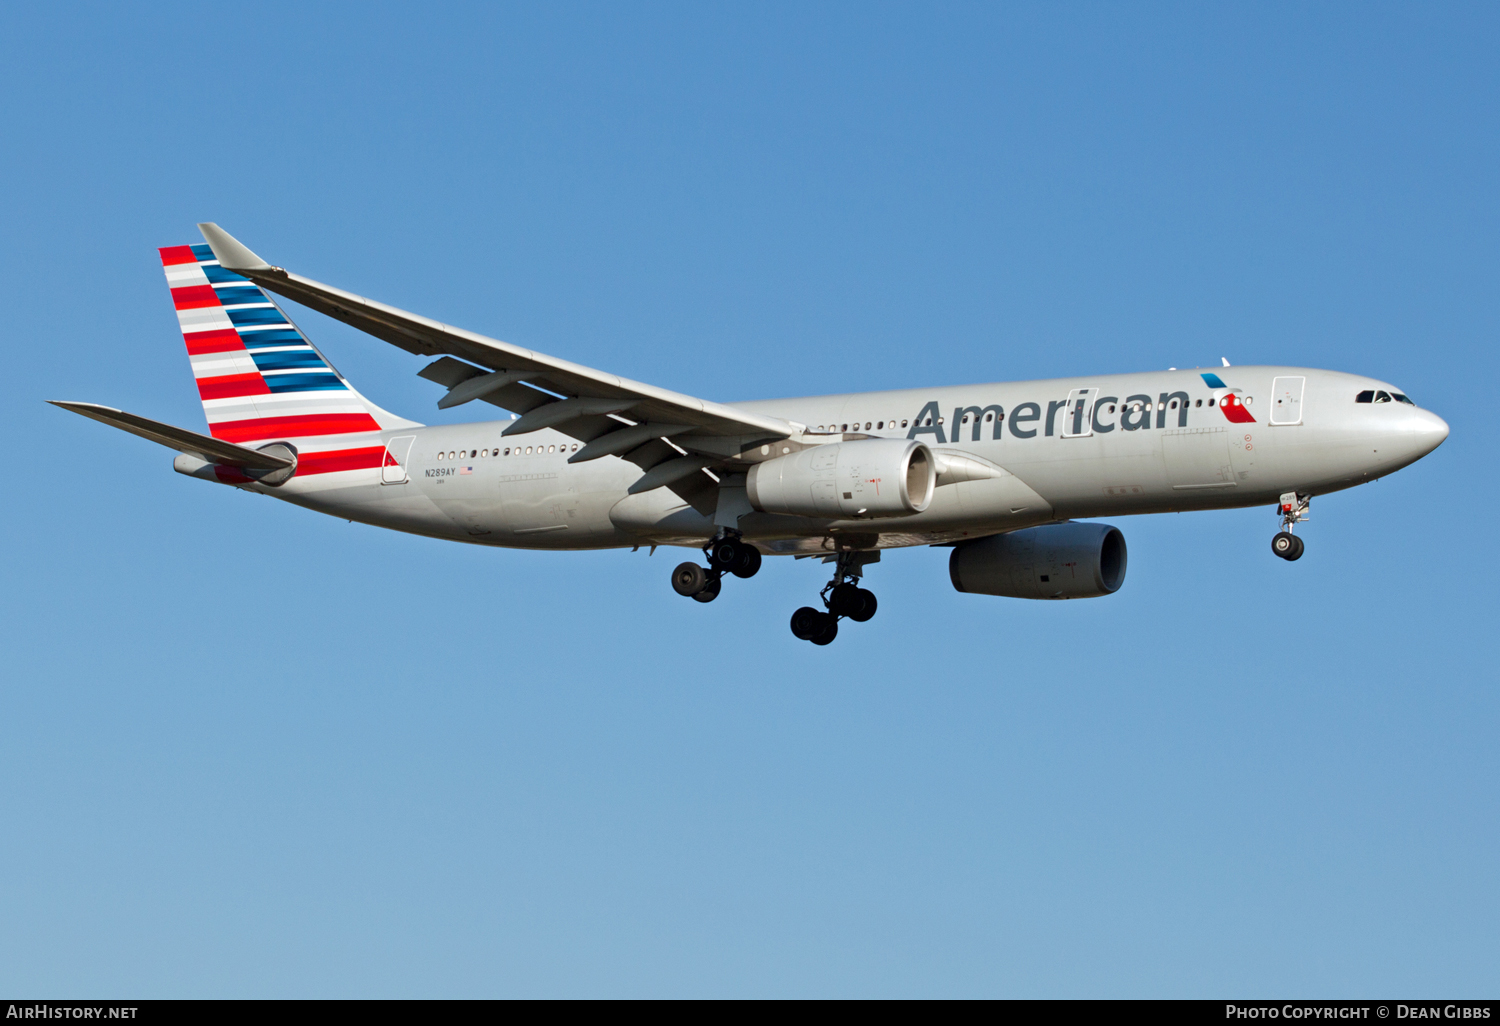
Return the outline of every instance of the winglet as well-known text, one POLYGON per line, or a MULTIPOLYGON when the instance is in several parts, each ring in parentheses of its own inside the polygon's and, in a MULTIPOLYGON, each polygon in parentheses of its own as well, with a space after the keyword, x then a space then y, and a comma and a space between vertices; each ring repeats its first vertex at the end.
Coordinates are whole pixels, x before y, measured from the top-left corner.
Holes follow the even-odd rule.
POLYGON ((199 229, 221 266, 227 269, 239 271, 258 271, 273 270, 273 267, 213 222, 197 224, 199 229))

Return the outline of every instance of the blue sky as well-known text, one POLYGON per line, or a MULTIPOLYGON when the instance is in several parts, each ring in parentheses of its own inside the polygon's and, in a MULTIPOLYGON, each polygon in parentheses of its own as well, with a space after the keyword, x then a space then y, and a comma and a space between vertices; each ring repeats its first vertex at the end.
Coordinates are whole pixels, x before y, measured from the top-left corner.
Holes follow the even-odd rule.
MULTIPOLYGON (((0 224, 10 399, 0 410, 15 462, 0 482, 7 553, 0 639, 0 992, 60 996, 1493 996, 1500 981, 1500 774, 1492 542, 1497 495, 1489 387, 1500 326, 1500 17, 1492 5, 858 5, 9 6, 0 17, 0 224), (269 259, 321 280, 561 357, 717 400, 1233 363, 1284 363, 1362 372, 1394 382, 1453 426, 1438 452, 1387 480, 1314 501, 1306 558, 1290 566, 1270 554, 1270 509, 1118 520, 1132 555, 1125 589, 1102 601, 1029 603, 954 593, 942 549, 895 552, 870 572, 881 614, 822 650, 793 640, 785 621, 822 583, 822 567, 778 560, 705 607, 670 592, 673 552, 545 555, 475 549, 360 527, 172 474, 168 452, 44 405, 48 397, 98 401, 198 429, 203 420, 153 247, 194 241, 196 221, 216 220, 269 259)), ((297 320, 364 393, 429 424, 472 418, 471 407, 439 413, 418 359, 303 310, 297 320)))

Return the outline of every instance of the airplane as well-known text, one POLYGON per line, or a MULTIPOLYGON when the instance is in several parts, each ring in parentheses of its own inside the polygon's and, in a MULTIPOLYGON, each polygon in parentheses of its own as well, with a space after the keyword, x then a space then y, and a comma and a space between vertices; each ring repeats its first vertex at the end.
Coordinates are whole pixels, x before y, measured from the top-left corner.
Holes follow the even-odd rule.
POLYGON ((950 579, 959 592, 1040 600, 1100 597, 1119 591, 1127 570, 1127 544, 1118 528, 1083 518, 1273 505, 1281 523, 1271 550, 1287 562, 1301 558, 1311 498, 1385 477, 1431 452, 1449 435, 1448 424, 1388 383, 1355 374, 1284 366, 1231 366, 1006 383, 977 384, 720 404, 644 384, 486 337, 316 282, 265 261, 214 223, 202 223, 203 244, 163 247, 160 255, 208 423, 207 435, 92 403, 55 401, 56 405, 174 449, 177 473, 281 499, 340 518, 446 540, 513 548, 569 550, 679 546, 704 552, 672 570, 671 585, 684 598, 713 602, 728 577, 751 578, 768 554, 820 559, 834 568, 817 606, 802 606, 790 618, 794 636, 820 646, 834 641, 841 621, 868 622, 878 603, 862 578, 886 548, 948 546, 950 579), (340 374, 268 293, 282 296, 431 361, 418 374, 445 389, 439 409, 481 401, 511 413, 508 419, 428 427, 373 405, 340 374))

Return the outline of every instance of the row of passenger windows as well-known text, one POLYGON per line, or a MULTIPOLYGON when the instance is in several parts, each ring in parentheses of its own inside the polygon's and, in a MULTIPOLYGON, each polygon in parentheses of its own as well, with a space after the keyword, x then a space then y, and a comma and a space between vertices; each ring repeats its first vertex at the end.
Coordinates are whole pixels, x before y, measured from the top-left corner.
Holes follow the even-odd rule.
POLYGON ((1403 393, 1389 393, 1383 390, 1365 390, 1358 393, 1356 397, 1356 403, 1388 403, 1393 401, 1415 406, 1416 404, 1403 393))
POLYGON ((578 452, 579 443, 572 444, 552 445, 518 446, 502 448, 473 450, 460 450, 437 453, 436 457, 438 461, 458 459, 498 457, 504 456, 578 452))
MULTIPOLYGON (((816 433, 845 432, 865 430, 893 430, 897 428, 897 422, 894 418, 888 421, 879 421, 873 422, 865 422, 862 429, 859 422, 838 424, 818 425, 815 429, 816 433)), ((899 427, 904 428, 908 427, 908 420, 901 420, 899 427)))

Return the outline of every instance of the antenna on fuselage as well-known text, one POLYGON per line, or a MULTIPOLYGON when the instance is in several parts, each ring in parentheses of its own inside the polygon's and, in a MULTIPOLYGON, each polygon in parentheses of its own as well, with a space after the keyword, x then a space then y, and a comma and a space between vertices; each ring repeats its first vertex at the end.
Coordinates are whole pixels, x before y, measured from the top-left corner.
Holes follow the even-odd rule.
POLYGON ((1226 357, 1221 357, 1222 365, 1225 367, 1230 367, 1231 365, 1229 361, 1228 361, 1226 357))

